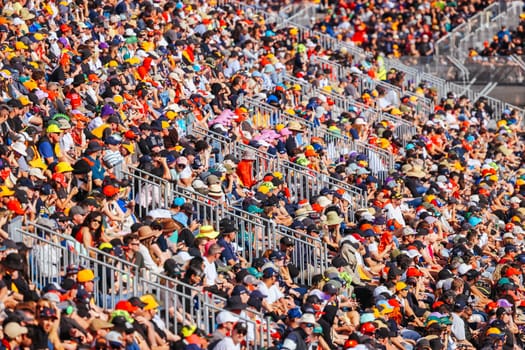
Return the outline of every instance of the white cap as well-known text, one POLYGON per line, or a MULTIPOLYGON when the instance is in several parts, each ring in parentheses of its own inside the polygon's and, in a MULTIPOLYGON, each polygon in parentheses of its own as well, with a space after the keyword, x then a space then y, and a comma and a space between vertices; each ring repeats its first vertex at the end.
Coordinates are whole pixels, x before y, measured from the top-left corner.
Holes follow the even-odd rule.
POLYGON ((17 141, 18 142, 14 142, 11 146, 12 149, 18 153, 23 156, 27 156, 27 151, 26 153, 27 148, 25 144, 17 141))
POLYGON ((418 257, 422 256, 421 255, 417 249, 410 249, 410 250, 403 252, 407 255, 412 259, 418 257))
POLYGON ((216 316, 216 320, 217 324, 223 324, 227 322, 237 323, 240 320, 229 311, 220 311, 216 316))
POLYGON ((375 288, 373 293, 374 297, 376 297, 383 293, 386 293, 392 296, 392 292, 385 286, 379 286, 375 288))
POLYGON ((514 196, 510 199, 510 203, 518 204, 521 203, 521 199, 515 196, 514 196))
POLYGON ((39 168, 31 168, 28 173, 30 176, 34 176, 39 179, 41 180, 45 180, 46 178, 43 174, 41 169, 39 168))

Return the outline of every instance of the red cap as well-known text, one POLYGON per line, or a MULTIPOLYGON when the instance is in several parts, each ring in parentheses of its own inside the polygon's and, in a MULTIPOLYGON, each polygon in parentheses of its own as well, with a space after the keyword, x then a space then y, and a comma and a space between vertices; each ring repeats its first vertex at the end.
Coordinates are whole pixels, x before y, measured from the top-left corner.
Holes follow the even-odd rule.
POLYGON ((25 211, 22 207, 21 203, 16 199, 11 199, 7 204, 7 209, 11 211, 12 211, 18 215, 22 215, 26 212, 25 211))
POLYGON ((102 191, 104 195, 108 197, 112 197, 119 193, 120 189, 112 185, 105 185, 102 191))
POLYGON ((406 276, 409 277, 419 277, 424 275, 420 270, 414 267, 410 267, 407 269, 406 276))
POLYGON ((397 299, 389 299, 388 302, 388 304, 394 307, 401 307, 401 305, 397 299))
POLYGON ((129 130, 124 133, 124 137, 131 140, 135 140, 137 137, 137 135, 131 130, 129 130))
POLYGON ((66 24, 62 24, 61 26, 60 24, 60 31, 63 32, 70 31, 71 29, 71 27, 66 24))
POLYGON ((128 301, 124 300, 120 300, 115 306, 115 310, 122 310, 126 311, 131 314, 137 310, 138 308, 138 307, 133 305, 128 301))
POLYGON ((521 271, 513 267, 509 267, 506 271, 505 275, 507 276, 505 277, 510 277, 514 275, 521 275, 521 271))
POLYGON ((90 82, 96 82, 100 81, 99 77, 95 74, 93 73, 88 75, 88 78, 90 82))
POLYGON ((366 240, 358 234, 352 234, 352 236, 360 242, 362 243, 366 240))
POLYGON ((434 310, 438 309, 441 306, 445 304, 443 301, 435 301, 437 302, 433 303, 432 308, 434 310))
POLYGON ((356 339, 347 339, 344 345, 344 349, 349 349, 355 347, 359 344, 356 339))

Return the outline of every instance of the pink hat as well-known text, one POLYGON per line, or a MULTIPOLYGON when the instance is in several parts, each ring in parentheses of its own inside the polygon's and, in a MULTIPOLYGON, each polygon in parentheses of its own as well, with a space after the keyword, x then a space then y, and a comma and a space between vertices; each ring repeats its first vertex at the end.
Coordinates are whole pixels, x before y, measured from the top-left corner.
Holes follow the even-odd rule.
POLYGON ((285 127, 286 128, 281 129, 280 134, 282 136, 287 136, 292 135, 292 133, 289 129, 285 127))
POLYGON ((264 139, 268 140, 280 138, 278 137, 282 136, 278 134, 278 133, 271 129, 266 129, 262 131, 262 135, 264 139))
POLYGON ((188 159, 186 157, 182 156, 177 158, 176 164, 187 165, 188 165, 188 159))

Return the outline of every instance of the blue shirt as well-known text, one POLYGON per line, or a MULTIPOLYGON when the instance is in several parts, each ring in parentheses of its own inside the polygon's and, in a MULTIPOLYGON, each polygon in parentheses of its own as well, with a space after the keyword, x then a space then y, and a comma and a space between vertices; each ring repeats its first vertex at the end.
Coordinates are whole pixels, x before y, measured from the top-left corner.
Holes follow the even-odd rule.
POLYGON ((233 259, 236 262, 240 261, 234 250, 232 244, 224 240, 224 238, 222 238, 218 240, 217 244, 224 248, 223 252, 221 254, 221 260, 227 264, 228 262, 229 261, 233 259))
POLYGON ((86 158, 94 164, 91 168, 92 170, 92 179, 94 180, 98 179, 103 180, 105 176, 105 170, 102 166, 100 161, 97 157, 97 159, 92 158, 90 155, 86 155, 86 158))
POLYGON ((54 152, 52 144, 48 141, 44 141, 40 143, 38 147, 39 152, 42 156, 45 159, 49 158, 53 158, 56 162, 56 157, 54 152))

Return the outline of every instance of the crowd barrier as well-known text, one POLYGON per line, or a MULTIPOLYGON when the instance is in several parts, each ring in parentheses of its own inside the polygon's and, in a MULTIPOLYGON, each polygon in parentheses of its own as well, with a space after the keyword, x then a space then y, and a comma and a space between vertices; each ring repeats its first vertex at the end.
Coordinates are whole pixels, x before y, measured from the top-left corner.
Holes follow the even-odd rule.
MULTIPOLYGON (((165 202, 166 205, 154 208, 149 208, 145 213, 152 209, 169 208, 170 204, 175 197, 182 197, 193 204, 193 218, 203 225, 213 225, 218 231, 220 219, 228 217, 234 221, 239 230, 234 242, 238 248, 238 253, 250 263, 254 258, 259 256, 264 252, 278 247, 277 243, 285 234, 279 230, 278 225, 272 220, 264 218, 256 214, 249 213, 242 208, 224 203, 220 203, 209 197, 198 193, 186 188, 177 187, 168 180, 158 178, 139 169, 131 168, 129 172, 124 174, 130 178, 132 185, 131 193, 134 194, 137 189, 144 186, 143 177, 148 177, 147 183, 152 176, 160 186, 169 188, 169 191, 157 191, 156 202, 165 202)), ((310 238, 307 242, 302 235, 292 235, 291 238, 295 246, 303 250, 309 250, 305 246, 315 245, 322 248, 323 256, 327 256, 326 251, 326 244, 319 239, 310 238)), ((362 204, 363 202, 352 201, 352 193, 348 192, 347 197, 356 209, 356 203, 362 204)), ((329 264, 328 259, 320 259, 322 263, 319 268, 326 268, 329 264)), ((306 271, 308 267, 300 265, 307 262, 299 262, 298 268, 306 271)), ((311 283, 311 275, 307 275, 308 280, 300 280, 301 283, 311 283)), ((145 207, 143 203, 137 202, 138 207, 145 207)))
MULTIPOLYGON (((374 160, 374 168, 371 169, 375 175, 379 176, 383 181, 385 173, 394 168, 394 160, 393 155, 386 150, 360 141, 352 141, 348 137, 321 127, 313 127, 305 129, 307 138, 313 136, 321 138, 326 142, 328 156, 332 161, 337 162, 343 157, 352 151, 356 151, 360 153, 366 154, 369 158, 374 160)), ((305 127, 311 123, 297 116, 292 116, 282 112, 276 107, 271 106, 261 101, 248 98, 245 98, 245 103, 255 114, 265 113, 270 113, 275 114, 278 121, 285 124, 289 121, 294 120, 303 124, 305 127)), ((318 93, 326 94, 326 92, 318 91, 318 93)), ((345 109, 345 106, 340 107, 345 109)))
POLYGON ((404 80, 404 84, 403 88, 389 83, 385 81, 376 80, 371 78, 364 74, 356 74, 351 71, 349 67, 340 64, 324 58, 316 56, 311 56, 311 64, 317 65, 323 69, 327 68, 331 72, 330 77, 332 81, 339 82, 342 78, 347 78, 351 75, 357 76, 359 79, 359 91, 362 95, 364 89, 374 90, 377 86, 382 86, 387 91, 394 91, 397 96, 397 105, 402 97, 405 96, 413 96, 417 97, 416 108, 417 112, 423 115, 427 115, 434 109, 432 101, 426 97, 417 95, 407 89, 411 83, 410 79, 404 80))
MULTIPOLYGON (((349 97, 340 95, 332 91, 330 92, 323 89, 305 88, 301 86, 301 95, 305 99, 316 96, 323 95, 330 98, 341 112, 348 111, 352 108, 359 110, 361 116, 371 124, 384 120, 389 121, 394 127, 394 134, 405 146, 417 131, 415 127, 411 121, 395 116, 389 114, 354 100, 349 97)), ((429 115, 431 108, 423 102, 417 104, 416 111, 424 111, 419 115, 429 115)), ((368 88, 375 88, 376 83, 366 83, 362 79, 358 89, 361 92, 368 88)), ((291 76, 285 75, 285 82, 291 85, 300 84, 295 81, 300 80, 291 76)))
POLYGON ((280 165, 285 177, 287 183, 293 195, 297 201, 303 199, 311 200, 324 188, 340 189, 344 190, 349 201, 349 206, 348 211, 349 219, 353 221, 355 218, 355 213, 358 209, 366 207, 367 201, 367 195, 360 188, 349 185, 326 174, 313 171, 310 169, 288 161, 281 161, 280 165))
POLYGON ((257 155, 253 169, 265 170, 257 173, 262 175, 268 171, 280 171, 286 174, 286 183, 296 197, 296 199, 307 199, 309 200, 323 188, 335 188, 344 190, 350 200, 350 214, 352 218, 355 211, 360 208, 365 207, 367 202, 367 196, 360 188, 334 178, 326 174, 323 174, 279 158, 271 158, 265 153, 259 150, 231 140, 215 133, 207 131, 194 124, 193 131, 198 131, 197 134, 215 144, 222 152, 228 150, 225 154, 234 154, 238 159, 242 159, 242 153, 244 149, 249 148, 253 150, 257 155), (272 163, 274 166, 270 169, 263 164, 272 163), (310 183, 315 183, 314 187, 307 186, 310 183))
MULTIPOLYGON (((35 232, 25 229, 18 229, 18 234, 22 237, 24 242, 33 248, 30 252, 28 258, 29 279, 41 289, 49 282, 60 282, 64 277, 67 266, 74 264, 93 270, 96 278, 94 286, 94 298, 96 305, 105 309, 112 309, 118 301, 146 294, 153 294, 160 305, 159 314, 168 329, 176 334, 182 325, 197 325, 209 335, 216 329, 215 314, 223 309, 226 303, 225 299, 207 292, 201 287, 192 286, 158 273, 141 269, 137 266, 127 261, 98 250, 90 249, 88 254, 80 254, 68 245, 70 238, 59 233, 54 229, 33 223, 28 224, 33 227, 35 232)), ((248 344, 251 349, 266 347, 271 343, 271 320, 259 312, 251 311, 239 316, 254 336, 253 340, 248 344)))
POLYGON ((214 200, 188 188, 183 189, 175 184, 167 180, 153 175, 143 170, 131 166, 128 171, 123 174, 127 176, 131 184, 131 197, 135 198, 136 206, 136 214, 140 217, 145 217, 151 210, 159 208, 169 208, 174 198, 181 197, 190 201, 193 205, 193 216, 197 219, 204 225, 215 225, 218 230, 218 222, 217 218, 220 218, 222 213, 221 206, 214 200), (137 194, 145 192, 144 188, 148 188, 148 191, 152 194, 149 196, 141 196, 137 194))

